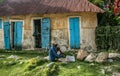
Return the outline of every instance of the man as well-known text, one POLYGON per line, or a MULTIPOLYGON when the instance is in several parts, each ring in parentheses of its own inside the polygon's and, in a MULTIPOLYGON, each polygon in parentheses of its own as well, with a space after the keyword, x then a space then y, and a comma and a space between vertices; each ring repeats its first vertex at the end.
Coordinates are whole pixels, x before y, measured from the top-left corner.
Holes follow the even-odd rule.
POLYGON ((53 62, 58 58, 61 58, 62 56, 61 52, 60 54, 57 54, 57 44, 53 44, 49 51, 49 57, 50 61, 54 61, 53 62))

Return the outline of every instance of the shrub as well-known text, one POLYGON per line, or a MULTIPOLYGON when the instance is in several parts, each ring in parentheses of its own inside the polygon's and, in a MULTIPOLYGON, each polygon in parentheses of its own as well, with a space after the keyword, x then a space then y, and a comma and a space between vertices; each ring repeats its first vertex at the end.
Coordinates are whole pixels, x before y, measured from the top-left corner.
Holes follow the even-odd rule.
POLYGON ((120 50, 120 26, 104 26, 100 27, 97 27, 96 30, 96 41, 97 49, 100 50, 120 50))

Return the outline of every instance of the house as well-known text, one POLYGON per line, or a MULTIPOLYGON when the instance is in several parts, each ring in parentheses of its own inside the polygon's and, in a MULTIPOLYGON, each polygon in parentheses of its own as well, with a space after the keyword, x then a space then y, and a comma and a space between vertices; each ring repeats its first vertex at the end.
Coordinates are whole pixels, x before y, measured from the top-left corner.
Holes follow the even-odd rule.
POLYGON ((59 44, 62 50, 75 49, 82 48, 86 48, 86 47, 93 50, 96 49, 95 38, 95 29, 97 26, 97 13, 103 13, 104 11, 98 7, 86 0, 6 0, 1 3, 0 4, 0 48, 3 49, 29 49, 33 50, 37 48, 49 48, 50 44, 53 42, 55 42, 59 44))

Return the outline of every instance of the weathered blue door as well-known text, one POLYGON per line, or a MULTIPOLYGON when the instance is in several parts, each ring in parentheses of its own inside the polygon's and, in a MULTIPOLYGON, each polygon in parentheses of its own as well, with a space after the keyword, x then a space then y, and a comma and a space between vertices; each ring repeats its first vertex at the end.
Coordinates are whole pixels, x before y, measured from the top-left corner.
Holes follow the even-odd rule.
POLYGON ((10 48, 10 27, 9 22, 4 22, 4 43, 5 49, 9 50, 10 48))
POLYGON ((42 48, 49 48, 50 40, 50 19, 48 18, 43 18, 42 21, 42 27, 41 31, 42 35, 41 38, 42 36, 41 40, 42 38, 42 48))
POLYGON ((22 49, 22 29, 23 23, 19 21, 17 22, 15 22, 14 29, 14 45, 15 49, 19 50, 22 49))
POLYGON ((80 26, 79 28, 80 25, 79 20, 80 22, 79 17, 71 17, 73 18, 69 18, 70 32, 70 47, 74 49, 80 48, 80 26))

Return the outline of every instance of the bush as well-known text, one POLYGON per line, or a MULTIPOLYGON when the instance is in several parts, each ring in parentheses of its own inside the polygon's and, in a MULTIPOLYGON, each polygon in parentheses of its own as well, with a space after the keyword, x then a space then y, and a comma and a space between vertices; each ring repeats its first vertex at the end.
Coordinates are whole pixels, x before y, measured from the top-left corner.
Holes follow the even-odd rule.
POLYGON ((104 26, 100 27, 97 27, 96 30, 96 41, 97 49, 100 50, 120 50, 120 26, 104 26))

